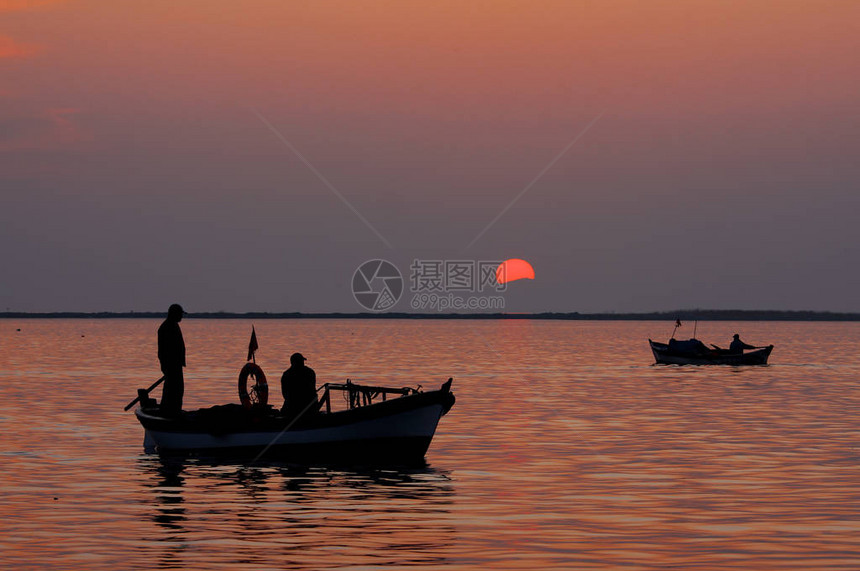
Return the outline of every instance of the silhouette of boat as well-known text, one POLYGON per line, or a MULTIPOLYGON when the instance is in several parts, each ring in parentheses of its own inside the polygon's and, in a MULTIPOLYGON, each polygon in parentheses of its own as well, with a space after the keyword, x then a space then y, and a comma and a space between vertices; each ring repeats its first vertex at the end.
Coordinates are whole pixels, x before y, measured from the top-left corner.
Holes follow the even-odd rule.
POLYGON ((159 453, 180 454, 245 456, 249 455, 296 462, 315 461, 330 463, 363 463, 375 462, 410 463, 423 461, 441 417, 448 412, 455 402, 450 379, 437 390, 423 392, 418 388, 393 388, 361 385, 349 382, 342 384, 327 383, 321 387, 325 391, 319 402, 319 410, 288 417, 270 406, 231 404, 184 412, 176 417, 163 416, 151 398, 134 411, 146 433, 145 445, 153 446, 159 453), (331 393, 337 391, 347 399, 347 409, 332 412, 331 393))
POLYGON ((684 341, 673 339, 667 344, 654 341, 649 339, 650 346, 657 364, 698 365, 765 365, 774 347, 773 345, 739 353, 720 348, 716 346, 708 347, 698 339, 691 339, 684 341))

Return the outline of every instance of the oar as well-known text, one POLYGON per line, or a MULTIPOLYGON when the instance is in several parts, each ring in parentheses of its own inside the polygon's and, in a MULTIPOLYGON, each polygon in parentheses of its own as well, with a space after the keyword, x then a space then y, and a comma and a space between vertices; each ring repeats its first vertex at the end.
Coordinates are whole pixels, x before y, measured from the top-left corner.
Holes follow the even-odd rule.
POLYGON ((135 399, 125 406, 124 411, 127 411, 131 408, 138 402, 139 402, 142 396, 147 395, 161 383, 165 380, 166 376, 163 376, 155 382, 151 386, 141 393, 142 389, 138 391, 138 395, 135 399))

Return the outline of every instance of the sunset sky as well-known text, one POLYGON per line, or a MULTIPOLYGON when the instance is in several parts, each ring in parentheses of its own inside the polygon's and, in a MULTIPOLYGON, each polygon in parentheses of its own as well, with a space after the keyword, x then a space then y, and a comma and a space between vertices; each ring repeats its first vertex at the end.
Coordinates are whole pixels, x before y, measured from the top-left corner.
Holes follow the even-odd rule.
POLYGON ((361 311, 350 291, 353 272, 364 261, 383 257, 408 274, 412 260, 529 260, 537 278, 512 283, 505 294, 507 311, 648 311, 686 308, 860 311, 860 1, 708 1, 575 0, 555 1, 178 1, 116 2, 0 0, 0 311, 160 311, 175 301, 194 311, 361 311))

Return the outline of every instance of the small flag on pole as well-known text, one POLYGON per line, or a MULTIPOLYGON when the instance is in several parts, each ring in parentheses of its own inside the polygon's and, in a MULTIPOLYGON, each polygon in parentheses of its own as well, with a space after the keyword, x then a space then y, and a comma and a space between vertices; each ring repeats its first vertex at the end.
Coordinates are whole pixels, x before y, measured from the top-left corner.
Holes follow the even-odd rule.
POLYGON ((682 321, 681 323, 680 319, 676 319, 676 322, 675 327, 681 327, 682 325, 682 321))
POLYGON ((258 345, 255 330, 252 324, 252 334, 250 340, 247 360, 250 361, 255 360, 255 353, 258 348, 258 345))

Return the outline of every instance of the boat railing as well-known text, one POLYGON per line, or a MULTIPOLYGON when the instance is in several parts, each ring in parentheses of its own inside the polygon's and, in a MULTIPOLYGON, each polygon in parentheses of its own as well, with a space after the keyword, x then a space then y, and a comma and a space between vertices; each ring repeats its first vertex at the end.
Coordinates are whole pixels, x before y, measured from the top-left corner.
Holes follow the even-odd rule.
POLYGON ((394 395, 405 396, 420 392, 421 384, 415 388, 409 387, 397 388, 366 385, 362 385, 354 383, 349 379, 344 383, 326 383, 323 385, 324 391, 320 401, 320 406, 325 405, 327 413, 331 413, 331 391, 342 391, 347 402, 349 410, 372 404, 375 399, 381 396, 382 401, 386 401, 388 395, 394 395))

